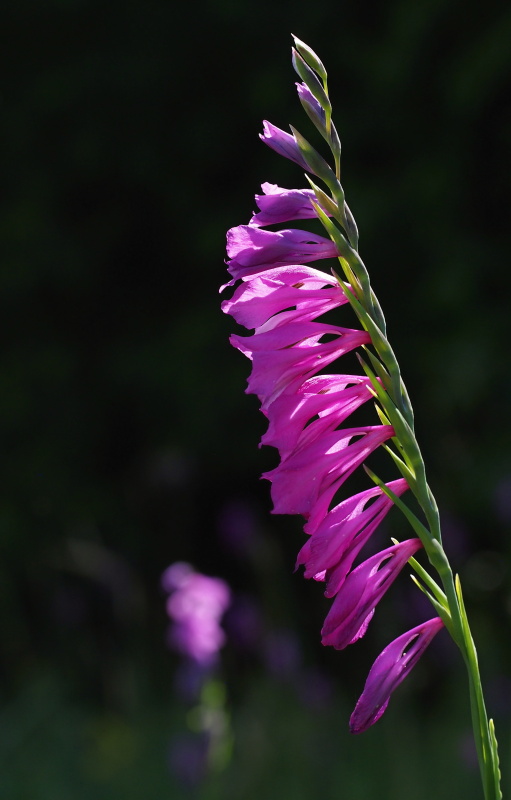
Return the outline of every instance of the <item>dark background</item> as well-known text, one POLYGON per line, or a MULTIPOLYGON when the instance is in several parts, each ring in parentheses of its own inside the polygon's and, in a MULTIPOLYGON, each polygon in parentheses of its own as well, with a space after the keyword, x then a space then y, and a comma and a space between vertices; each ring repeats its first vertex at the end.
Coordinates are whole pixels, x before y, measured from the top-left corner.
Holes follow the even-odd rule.
MULTIPOLYGON (((511 143, 511 9, 500 4, 432 1, 204 3, 9 0, 3 5, 1 270, 0 323, 2 327, 0 413, 3 470, 0 512, 0 745, 2 798, 156 798, 267 798, 410 797, 480 797, 470 745, 470 726, 462 664, 445 635, 394 698, 386 718, 364 737, 349 738, 347 720, 373 658, 391 637, 424 618, 425 609, 403 576, 383 604, 365 641, 343 654, 319 646, 319 627, 328 606, 319 589, 291 572, 302 538, 300 519, 271 518, 268 486, 258 475, 276 464, 274 452, 256 448, 265 427, 254 397, 243 395, 249 364, 226 341, 235 324, 219 312, 218 286, 225 281, 224 238, 226 228, 248 222, 261 181, 301 188, 302 173, 258 142, 262 119, 314 136, 295 96, 290 58, 291 31, 315 48, 329 70, 334 116, 343 144, 343 183, 361 233, 361 244, 416 411, 417 430, 444 520, 446 548, 462 578, 488 690, 488 704, 500 734, 505 787, 509 789, 511 687, 510 610, 511 444, 509 350, 509 174, 511 143), (167 767, 167 743, 186 726, 186 704, 176 696, 173 675, 179 660, 165 648, 165 599, 159 587, 160 574, 175 559, 228 580, 237 599, 255 609, 259 631, 244 649, 229 641, 219 676, 226 681, 234 738, 233 757, 223 773, 189 790, 167 767), (301 678, 319 669, 334 699, 316 706, 265 658, 272 636, 292 642, 301 678)), ((409 535, 396 514, 385 535, 409 535)))

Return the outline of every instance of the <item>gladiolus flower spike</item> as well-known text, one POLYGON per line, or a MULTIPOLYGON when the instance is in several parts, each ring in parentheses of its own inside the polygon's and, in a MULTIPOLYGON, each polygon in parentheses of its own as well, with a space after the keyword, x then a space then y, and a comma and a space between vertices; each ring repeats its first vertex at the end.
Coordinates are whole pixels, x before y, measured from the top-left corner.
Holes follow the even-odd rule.
POLYGON ((500 800, 497 744, 492 721, 486 715, 475 649, 465 610, 459 578, 455 578, 442 546, 438 509, 427 481, 424 463, 414 432, 413 412, 394 352, 387 339, 385 319, 358 251, 358 230, 340 182, 340 144, 333 122, 325 69, 318 56, 296 37, 292 63, 301 80, 297 85, 299 101, 332 152, 333 168, 295 128, 290 134, 265 121, 261 141, 305 170, 309 186, 289 190, 267 182, 255 199, 258 208, 248 224, 232 228, 227 235, 227 264, 231 279, 221 290, 241 282, 221 308, 252 333, 248 336, 232 335, 230 342, 253 362, 246 392, 256 394, 269 426, 260 443, 277 448, 281 463, 263 476, 270 481, 275 514, 301 514, 307 539, 297 556, 297 567, 304 566, 304 576, 325 583, 325 595, 333 600, 322 630, 322 643, 341 650, 363 637, 379 603, 407 562, 414 571, 413 580, 430 600, 436 615, 394 639, 375 660, 349 724, 353 733, 363 732, 383 715, 392 693, 414 666, 436 634, 445 626, 461 651, 468 669, 475 737, 486 800, 500 800), (359 554, 394 504, 403 512, 416 537, 397 543, 355 564, 359 554), (373 451, 383 445, 402 476, 384 483, 365 463, 373 451), (351 497, 338 497, 347 478, 363 465, 375 485, 351 497), (364 374, 328 374, 325 369, 351 350, 357 352, 364 374), (378 415, 378 424, 344 427, 351 414, 372 399, 378 415), (349 303, 360 328, 341 327, 319 319, 349 303), (268 231, 266 226, 318 219, 328 236, 293 228, 268 231), (308 266, 310 262, 337 258, 340 275, 308 266), (437 579, 413 557, 423 548, 437 579), (416 499, 417 515, 401 497, 407 492, 416 499))

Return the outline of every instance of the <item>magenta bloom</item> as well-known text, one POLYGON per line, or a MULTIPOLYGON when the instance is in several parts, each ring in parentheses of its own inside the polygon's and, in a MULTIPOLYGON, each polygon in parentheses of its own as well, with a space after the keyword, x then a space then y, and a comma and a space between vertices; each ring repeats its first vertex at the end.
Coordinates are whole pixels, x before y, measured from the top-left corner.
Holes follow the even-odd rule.
POLYGON ((347 299, 336 279, 325 273, 310 267, 293 265, 266 270, 260 273, 246 277, 234 293, 231 300, 224 301, 221 306, 223 311, 231 315, 240 324, 249 329, 258 329, 277 313, 294 307, 294 311, 287 311, 285 316, 280 316, 274 321, 279 323, 291 320, 311 320, 331 309, 347 303, 347 299))
MULTIPOLYGON (((231 228, 227 234, 227 267, 232 278, 226 286, 232 286, 240 281, 231 298, 222 302, 222 309, 253 334, 246 336, 232 335, 229 342, 253 362, 246 391, 257 396, 269 424, 260 444, 275 447, 281 459, 276 467, 261 476, 270 481, 274 514, 299 514, 306 520, 305 531, 309 536, 297 556, 296 566, 303 565, 305 577, 325 582, 325 595, 334 599, 322 630, 322 643, 341 649, 363 636, 377 604, 410 557, 422 546, 420 539, 410 539, 383 550, 354 567, 358 556, 394 504, 379 485, 347 498, 337 497, 346 481, 380 445, 397 435, 390 424, 359 425, 357 419, 352 427, 342 427, 353 413, 375 396, 375 387, 366 375, 324 374, 327 367, 341 356, 372 343, 369 331, 342 327, 320 320, 321 316, 347 304, 348 297, 336 276, 306 265, 312 261, 339 257, 336 245, 331 240, 300 229, 264 230, 265 226, 285 224, 292 220, 315 219, 315 193, 309 189, 285 189, 270 183, 262 183, 263 194, 256 195, 257 209, 248 224, 231 228)), ((296 163, 307 172, 311 172, 299 148, 300 134, 291 135, 265 121, 262 140, 277 152, 296 163)), ((340 146, 334 126, 326 130, 326 113, 305 83, 297 84, 299 97, 311 119, 329 140, 337 162, 340 146)), ((327 186, 336 181, 333 172, 316 152, 306 150, 327 186)), ((397 497, 409 488, 402 477, 387 484, 397 497)))
POLYGON ((230 590, 222 579, 209 577, 196 572, 188 564, 176 563, 167 569, 162 577, 162 587, 171 593, 167 603, 167 612, 172 622, 169 632, 169 642, 175 650, 204 666, 211 666, 215 661, 218 653, 225 641, 225 634, 219 622, 230 603, 230 590))
POLYGON ((265 412, 269 420, 269 427, 261 440, 261 444, 270 445, 278 449, 283 460, 293 452, 342 424, 355 410, 372 397, 369 390, 370 380, 363 376, 341 375, 319 375, 305 381, 295 393, 283 393, 273 402, 265 412))
POLYGON ((252 216, 249 225, 254 226, 263 226, 301 219, 316 219, 316 213, 312 205, 311 201, 317 202, 314 192, 310 189, 284 189, 269 183, 263 183, 261 188, 265 194, 255 196, 256 203, 260 211, 252 216))
POLYGON ((301 514, 307 518, 312 515, 314 521, 327 512, 329 504, 338 489, 357 467, 363 463, 371 452, 384 441, 394 435, 392 426, 367 426, 355 428, 335 430, 296 450, 275 469, 262 475, 272 482, 272 499, 274 503, 273 514, 301 514))
POLYGON ((401 635, 388 645, 376 659, 370 671, 362 693, 350 718, 350 731, 355 734, 365 731, 379 719, 387 708, 391 694, 406 677, 420 658, 434 637, 443 626, 442 620, 438 616, 425 622, 401 635))
POLYGON ((267 231, 250 225, 241 225, 230 229, 227 233, 228 270, 234 279, 242 278, 280 265, 305 263, 319 259, 338 256, 337 249, 331 240, 307 231, 292 229, 283 230, 276 232, 267 231))
POLYGON ((326 366, 337 358, 360 345, 369 342, 370 338, 367 332, 342 328, 314 322, 297 322, 280 325, 272 330, 260 331, 249 337, 234 335, 230 336, 230 342, 252 360, 252 371, 248 381, 247 393, 257 394, 264 410, 284 391, 291 392, 296 391, 306 379, 316 374, 322 367, 326 366), (334 336, 330 341, 320 342, 321 338, 326 335, 334 336))
POLYGON ((276 152, 293 161, 297 164, 304 170, 311 173, 312 171, 305 161, 294 137, 265 120, 263 123, 263 134, 260 135, 261 140, 276 152))
POLYGON ((351 572, 342 585, 333 602, 322 629, 322 643, 339 649, 343 649, 363 636, 374 613, 375 607, 395 579, 406 562, 422 545, 419 539, 410 539, 388 548, 370 557, 351 572))
MULTIPOLYGON (((298 554, 296 565, 305 565, 304 574, 306 578, 313 578, 326 581, 325 596, 332 597, 338 593, 348 574, 357 555, 370 538, 393 505, 392 500, 377 486, 342 501, 322 519, 298 554), (369 505, 370 499, 375 501, 369 505)), ((388 487, 398 496, 408 489, 405 479, 399 479, 389 483, 388 487)), ((309 524, 305 524, 305 532, 310 533, 309 524)))

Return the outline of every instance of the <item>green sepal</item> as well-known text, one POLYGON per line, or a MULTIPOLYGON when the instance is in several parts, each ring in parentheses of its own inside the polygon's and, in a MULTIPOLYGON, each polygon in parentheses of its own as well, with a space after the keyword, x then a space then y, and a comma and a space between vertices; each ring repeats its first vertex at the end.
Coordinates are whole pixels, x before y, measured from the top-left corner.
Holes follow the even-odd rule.
POLYGON ((492 758, 493 773, 495 785, 499 794, 497 796, 497 800, 502 800, 502 793, 500 787, 501 775, 498 752, 498 745, 495 732, 495 728, 493 719, 489 719, 489 729, 490 743, 492 758))
POLYGON ((455 587, 459 608, 459 614, 464 634, 465 642, 468 644, 467 651, 468 656, 477 666, 478 662, 477 653, 474 644, 469 625, 465 607, 459 575, 455 575, 455 587))
MULTIPOLYGON (((375 372, 380 379, 384 387, 388 390, 391 386, 391 380, 390 376, 388 372, 378 358, 370 351, 368 347, 364 345, 363 348, 365 352, 368 356, 370 360, 375 372)), ((360 356, 359 359, 360 362, 360 356)))
POLYGON ((339 209, 335 201, 318 186, 313 182, 309 175, 306 174, 305 176, 309 184, 316 196, 317 201, 320 206, 322 211, 341 221, 339 209))
POLYGON ((391 457, 404 478, 406 479, 409 484, 411 488, 417 485, 416 477, 412 471, 404 461, 390 448, 384 444, 383 447, 388 452, 391 457))
POLYGON ((339 259, 348 282, 343 281, 334 269, 331 270, 333 277, 338 281, 339 285, 345 294, 349 302, 351 303, 351 297, 355 296, 363 297, 363 290, 355 275, 346 260, 339 256, 339 259))
MULTIPOLYGON (((375 374, 359 353, 357 353, 357 358, 366 375, 371 381, 375 393, 382 406, 390 415, 392 411, 389 407, 389 397, 385 390, 385 387, 382 387, 382 381, 377 379, 378 376, 375 374)), ((370 352, 366 349, 368 353, 370 352)))
POLYGON ((408 395, 404 392, 399 367, 393 351, 387 339, 364 306, 353 297, 350 302, 361 323, 370 335, 373 344, 390 377, 390 384, 386 387, 398 410, 401 405, 403 411, 399 410, 400 418, 404 426, 402 434, 408 438, 417 458, 417 464, 421 464, 423 470, 423 461, 410 423, 403 414, 404 411, 411 419, 413 424, 413 416, 410 404, 406 402, 408 395))
POLYGON ((430 592, 434 595, 436 601, 439 605, 447 614, 452 625, 452 620, 448 603, 447 597, 441 588, 431 576, 414 557, 411 557, 408 562, 412 567, 419 577, 427 587, 430 592))
POLYGON ((334 172, 323 158, 297 130, 292 125, 290 128, 303 158, 313 173, 323 180, 333 193, 338 189, 338 183, 334 172))
POLYGON ((351 245, 356 251, 358 247, 359 234, 357 225, 353 215, 347 203, 344 204, 345 215, 345 219, 346 231, 351 245))
POLYGON ((405 503, 402 499, 395 494, 371 469, 364 465, 364 469, 372 481, 388 496, 404 515, 414 531, 423 543, 431 541, 431 533, 405 503))
POLYGON ((310 67, 314 69, 322 79, 325 84, 327 80, 327 72, 322 62, 313 50, 309 46, 292 34, 296 49, 310 67))
POLYGON ((339 250, 339 259, 349 280, 346 264, 349 266, 350 273, 356 276, 357 284, 361 286, 362 294, 359 299, 352 293, 347 292, 347 296, 359 319, 369 333, 370 332, 368 327, 363 323, 365 319, 374 326, 374 324, 365 310, 364 304, 366 304, 370 295, 370 287, 368 274, 356 251, 351 246, 347 240, 330 219, 325 219, 321 218, 322 223, 339 250))
POLYGON ((384 335, 386 334, 386 321, 380 304, 373 290, 371 290, 371 300, 373 312, 372 313, 374 319, 376 323, 384 335))
MULTIPOLYGON (((375 409, 380 420, 380 421, 383 425, 387 425, 391 426, 391 423, 389 419, 384 412, 380 407, 380 406, 375 403, 375 409)), ((374 395, 374 390, 373 393, 374 395)))
POLYGON ((307 64, 300 54, 293 48, 292 51, 292 61, 294 69, 310 91, 313 96, 324 110, 326 115, 331 113, 331 104, 328 96, 313 70, 307 64))
POLYGON ((444 624, 451 636, 453 635, 453 631, 452 620, 447 610, 440 604, 426 587, 422 585, 415 575, 411 574, 410 577, 417 587, 425 594, 437 613, 441 618, 444 624))

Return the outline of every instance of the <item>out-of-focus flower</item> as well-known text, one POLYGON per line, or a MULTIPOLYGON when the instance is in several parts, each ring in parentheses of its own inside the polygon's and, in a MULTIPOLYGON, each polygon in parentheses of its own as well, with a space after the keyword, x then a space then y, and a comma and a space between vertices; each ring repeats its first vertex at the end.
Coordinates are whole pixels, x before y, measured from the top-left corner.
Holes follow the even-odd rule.
POLYGON ((170 743, 168 754, 168 763, 171 771, 182 785, 190 789, 196 787, 206 776, 208 769, 208 760, 210 745, 210 737, 207 732, 189 733, 178 735, 170 743))
POLYGON ((436 634, 443 626, 442 620, 438 616, 425 622, 401 635, 388 645, 376 659, 369 673, 363 692, 358 701, 350 719, 350 729, 352 733, 361 733, 376 722, 382 715, 386 709, 393 691, 406 677, 417 662, 436 634))
POLYGON ((170 566, 162 576, 162 587, 171 593, 167 601, 167 611, 171 621, 169 632, 169 644, 179 652, 202 665, 206 666, 214 663, 225 640, 225 634, 220 624, 222 616, 230 604, 230 590, 223 580, 206 576, 194 571, 190 565, 180 562, 170 566))

